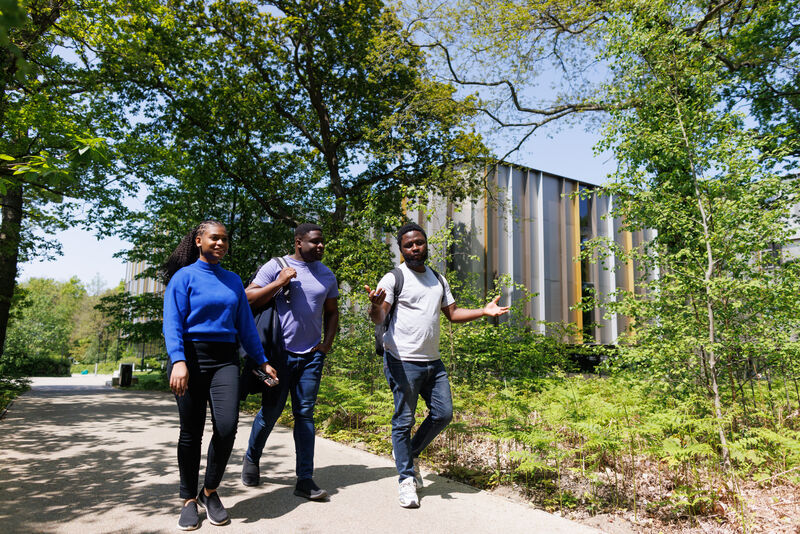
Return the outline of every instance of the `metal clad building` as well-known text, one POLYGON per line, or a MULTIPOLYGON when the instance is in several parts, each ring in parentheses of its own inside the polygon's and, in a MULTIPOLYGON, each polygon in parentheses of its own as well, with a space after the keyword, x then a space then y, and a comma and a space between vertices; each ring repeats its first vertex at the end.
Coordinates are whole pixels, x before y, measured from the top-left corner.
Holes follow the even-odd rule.
POLYGON ((141 261, 135 262, 127 262, 124 283, 124 287, 126 292, 132 295, 140 295, 146 293, 152 293, 163 294, 164 290, 164 286, 162 282, 149 278, 145 278, 139 277, 149 266, 147 262, 141 261))
MULTIPOLYGON (((597 236, 611 237, 622 249, 628 251, 653 238, 652 231, 622 232, 620 219, 606 217, 613 208, 613 197, 597 194, 601 187, 534 169, 501 164, 487 170, 487 189, 483 197, 456 205, 431 194, 424 209, 406 209, 406 215, 425 228, 430 238, 451 222, 460 243, 446 255, 446 261, 433 262, 433 266, 441 271, 448 267, 464 278, 473 278, 484 294, 491 290, 495 279, 506 274, 516 283, 524 286, 535 295, 527 304, 527 314, 534 320, 539 331, 545 333, 545 323, 574 323, 584 338, 572 340, 590 343, 612 344, 629 325, 626 317, 608 315, 603 308, 586 311, 572 309, 591 289, 607 296, 617 289, 633 291, 635 279, 642 274, 635 264, 612 257, 608 265, 577 260, 583 242, 597 236), (579 198, 575 193, 584 190, 587 198, 579 198)), ((127 264, 125 289, 133 295, 148 292, 163 293, 163 285, 153 280, 136 278, 147 266, 142 262, 127 264)), ((500 301, 505 304, 522 297, 522 291, 510 290, 500 301)), ((386 236, 399 260, 400 254, 392 236, 386 236)))
MULTIPOLYGON (((578 259, 583 242, 597 236, 610 237, 626 251, 653 237, 651 232, 620 232, 620 220, 606 217, 612 208, 613 198, 597 194, 600 187, 537 170, 503 164, 487 170, 488 187, 484 197, 456 205, 431 196, 425 210, 408 211, 406 215, 433 235, 451 221, 460 242, 448 258, 449 267, 464 277, 472 272, 484 293, 491 289, 495 279, 504 274, 536 294, 527 305, 527 313, 533 320, 551 323, 573 323, 584 333, 582 341, 611 344, 628 325, 627 317, 608 316, 603 308, 586 311, 571 309, 592 289, 606 296, 617 289, 633 290, 635 277, 640 274, 634 264, 613 258, 616 269, 578 259), (586 192, 585 199, 575 195, 580 191, 586 192)), ((506 304, 523 296, 520 290, 507 291, 501 302, 506 304)), ((537 322, 537 328, 544 333, 546 325, 537 322)))

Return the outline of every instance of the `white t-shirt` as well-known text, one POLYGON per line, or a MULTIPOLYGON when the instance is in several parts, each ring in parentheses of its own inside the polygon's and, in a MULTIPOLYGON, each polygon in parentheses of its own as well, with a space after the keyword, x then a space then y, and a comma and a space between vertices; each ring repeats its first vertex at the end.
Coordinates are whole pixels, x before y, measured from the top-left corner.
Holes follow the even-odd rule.
MULTIPOLYGON (((439 323, 440 309, 455 302, 448 283, 443 276, 445 299, 442 298, 443 290, 442 285, 430 268, 426 268, 424 273, 419 273, 411 269, 403 262, 399 267, 404 274, 404 281, 399 300, 390 323, 384 335, 384 349, 398 359, 408 361, 433 361, 440 358, 439 351, 440 328, 439 323)), ((386 293, 385 301, 391 305, 395 301, 394 288, 394 276, 390 271, 379 281, 378 287, 383 288, 386 293)))

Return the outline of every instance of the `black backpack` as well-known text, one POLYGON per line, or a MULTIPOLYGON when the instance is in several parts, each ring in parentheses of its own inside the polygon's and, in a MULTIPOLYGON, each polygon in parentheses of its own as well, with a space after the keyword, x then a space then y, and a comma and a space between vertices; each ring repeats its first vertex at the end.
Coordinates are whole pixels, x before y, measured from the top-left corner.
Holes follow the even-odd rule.
MULTIPOLYGON (((284 349, 283 338, 278 315, 275 304, 275 299, 282 291, 288 302, 288 289, 285 285, 269 302, 262 307, 253 311, 257 332, 265 353, 268 357, 280 355, 284 349)), ((239 392, 241 400, 245 400, 249 394, 262 393, 269 387, 251 372, 258 367, 254 360, 248 356, 244 348, 240 345, 240 357, 245 359, 240 378, 240 385, 239 392)), ((288 267, 287 262, 281 257, 275 257, 277 262, 281 269, 288 267)), ((252 281, 253 276, 248 282, 248 287, 252 281)))
MULTIPOLYGON (((385 333, 389 326, 397 306, 404 282, 404 276, 402 271, 399 267, 395 267, 390 273, 394 275, 394 300, 387 314, 383 323, 375 325, 375 350, 377 355, 383 356, 384 352, 383 339, 385 333)), ((428 267, 435 275, 443 289, 442 302, 445 302, 446 291, 444 281, 441 275, 434 269, 428 267)))

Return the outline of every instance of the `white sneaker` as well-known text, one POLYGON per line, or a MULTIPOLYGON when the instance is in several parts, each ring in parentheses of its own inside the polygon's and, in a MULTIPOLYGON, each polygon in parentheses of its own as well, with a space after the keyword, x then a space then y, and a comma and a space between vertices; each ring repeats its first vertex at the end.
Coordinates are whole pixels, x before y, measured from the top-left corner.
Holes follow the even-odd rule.
POLYGON ((424 486, 424 482, 420 472, 419 463, 419 458, 413 458, 414 470, 414 478, 416 485, 417 489, 422 489, 424 486))
POLYGON ((399 484, 398 498, 400 506, 406 508, 419 508, 419 501, 416 490, 416 484, 414 478, 405 478, 399 484))

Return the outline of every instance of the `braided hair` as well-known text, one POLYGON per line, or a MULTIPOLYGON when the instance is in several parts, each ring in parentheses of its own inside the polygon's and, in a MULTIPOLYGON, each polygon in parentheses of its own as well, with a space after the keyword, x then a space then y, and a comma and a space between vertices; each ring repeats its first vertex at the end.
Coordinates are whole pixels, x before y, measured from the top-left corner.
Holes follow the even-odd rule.
POLYGON ((167 284, 175 273, 180 269, 195 262, 199 257, 200 252, 196 244, 196 237, 204 234, 207 229, 213 226, 220 226, 224 228, 223 224, 215 220, 209 219, 203 221, 187 234, 184 236, 179 244, 160 268, 160 274, 165 284, 167 284))

